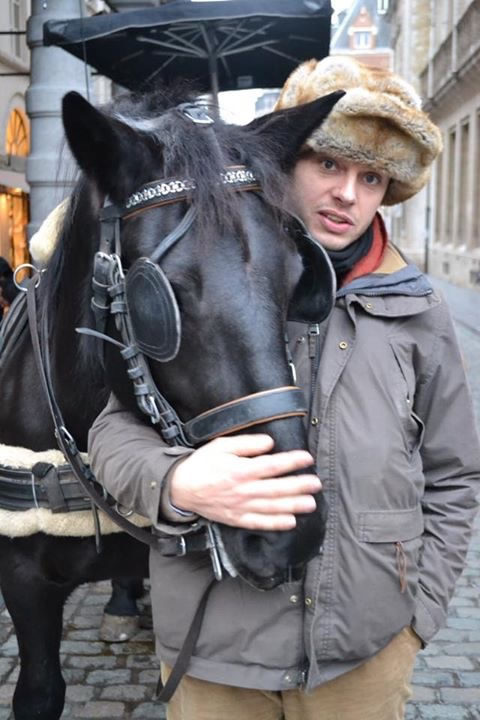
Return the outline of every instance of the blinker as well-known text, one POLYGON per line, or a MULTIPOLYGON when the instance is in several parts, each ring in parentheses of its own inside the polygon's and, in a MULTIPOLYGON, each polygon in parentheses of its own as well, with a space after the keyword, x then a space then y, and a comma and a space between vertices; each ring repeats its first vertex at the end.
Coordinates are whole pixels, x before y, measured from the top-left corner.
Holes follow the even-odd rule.
POLYGON ((126 276, 125 293, 127 305, 134 337, 139 350, 150 358, 159 362, 166 362, 174 359, 179 350, 181 338, 181 320, 179 308, 172 288, 166 276, 160 267, 147 258, 140 258, 132 266, 126 276))

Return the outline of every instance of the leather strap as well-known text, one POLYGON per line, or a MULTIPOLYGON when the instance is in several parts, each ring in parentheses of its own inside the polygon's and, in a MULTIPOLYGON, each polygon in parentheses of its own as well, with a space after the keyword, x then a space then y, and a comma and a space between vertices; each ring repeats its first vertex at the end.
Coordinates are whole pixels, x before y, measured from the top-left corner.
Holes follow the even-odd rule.
POLYGON ((211 591, 216 582, 214 579, 206 588, 203 594, 181 649, 165 685, 163 685, 160 674, 158 681, 156 691, 156 699, 161 702, 168 703, 177 688, 180 681, 187 671, 202 625, 207 602, 211 591))
POLYGON ((303 392, 299 387, 287 386, 264 391, 249 395, 214 408, 199 415, 184 424, 184 431, 189 441, 193 446, 225 434, 239 431, 268 421, 297 416, 304 416, 308 412, 303 392))
POLYGON ((27 326, 27 322, 26 301, 25 292, 20 292, 14 300, 10 307, 9 311, 3 319, 0 325, 0 370, 5 362, 12 348, 17 345, 22 334, 27 326))
MULTIPOLYGON (((83 460, 74 440, 67 430, 53 391, 50 371, 48 351, 42 354, 37 321, 35 282, 31 280, 28 285, 27 297, 28 317, 34 355, 37 367, 55 427, 55 434, 59 447, 69 462, 75 474, 87 497, 91 500, 93 507, 97 507, 107 514, 114 522, 136 539, 152 547, 158 547, 157 538, 150 532, 136 526, 116 511, 108 500, 108 494, 97 491, 95 478, 89 467, 83 460)), ((99 546, 99 539, 97 535, 97 549, 99 546)), ((46 325, 47 319, 44 315, 44 322, 46 325)), ((49 336, 44 332, 44 338, 49 336)))
POLYGON ((63 465, 58 467, 45 463, 37 463, 31 470, 10 468, 0 466, 0 508, 13 511, 18 510, 23 511, 34 508, 46 508, 56 512, 65 512, 85 510, 90 508, 90 502, 69 465, 63 465))

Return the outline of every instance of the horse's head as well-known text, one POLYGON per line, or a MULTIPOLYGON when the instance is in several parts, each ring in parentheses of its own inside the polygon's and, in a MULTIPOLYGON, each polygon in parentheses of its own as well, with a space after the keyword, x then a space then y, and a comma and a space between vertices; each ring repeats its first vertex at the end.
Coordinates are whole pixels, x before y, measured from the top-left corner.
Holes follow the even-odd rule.
MULTIPOLYGON (((140 103, 122 100, 108 113, 95 109, 73 92, 64 99, 64 123, 69 144, 91 187, 91 194, 97 204, 105 199, 125 209, 118 225, 117 249, 127 276, 127 304, 155 383, 183 422, 245 396, 293 385, 285 341, 286 317, 317 323, 327 315, 332 303, 332 274, 322 250, 289 231, 291 223, 282 210, 289 171, 304 140, 326 116, 340 94, 260 119, 246 127, 228 126, 218 121, 210 123, 204 113, 180 106, 157 107, 154 96, 140 103), (227 175, 240 166, 247 175, 227 175), (138 190, 147 184, 146 194, 138 190)), ((259 588, 273 588, 318 552, 324 536, 327 508, 322 494, 317 495, 317 512, 298 516, 295 530, 282 532, 256 532, 220 525, 220 537, 231 564, 240 575, 259 588)), ((306 447, 306 431, 299 413, 278 413, 279 419, 269 420, 268 410, 253 429, 271 434, 277 451, 306 447)), ((117 350, 107 351, 107 370, 114 391, 129 408, 136 409, 131 386, 117 350)))

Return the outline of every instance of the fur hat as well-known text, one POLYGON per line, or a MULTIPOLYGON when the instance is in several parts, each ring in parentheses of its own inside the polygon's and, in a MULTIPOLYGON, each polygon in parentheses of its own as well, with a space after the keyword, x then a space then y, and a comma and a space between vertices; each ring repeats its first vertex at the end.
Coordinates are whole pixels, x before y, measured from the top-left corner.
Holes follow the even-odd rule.
POLYGON ((421 100, 411 85, 393 73, 368 67, 351 58, 340 56, 332 56, 319 61, 313 59, 302 64, 289 76, 283 88, 275 109, 284 109, 312 101, 322 96, 341 89, 346 91, 345 95, 339 100, 326 120, 307 140, 306 145, 315 151, 328 150, 354 161, 388 173, 391 179, 383 203, 391 205, 404 201, 418 192, 429 179, 431 164, 443 147, 440 132, 421 109, 421 100))

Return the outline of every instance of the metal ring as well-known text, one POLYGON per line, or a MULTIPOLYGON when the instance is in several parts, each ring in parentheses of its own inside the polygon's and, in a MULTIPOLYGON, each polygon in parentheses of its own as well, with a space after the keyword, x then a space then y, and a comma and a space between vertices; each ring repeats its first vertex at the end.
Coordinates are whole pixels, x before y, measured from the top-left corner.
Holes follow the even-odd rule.
POLYGON ((134 510, 130 508, 125 508, 127 507, 123 506, 117 502, 115 505, 115 509, 117 513, 121 516, 125 518, 129 517, 134 514, 134 510))
POLYGON ((16 278, 18 272, 24 268, 28 268, 34 271, 33 277, 37 276, 36 277, 35 284, 35 289, 39 286, 42 274, 47 270, 43 269, 40 270, 33 265, 29 263, 23 263, 14 270, 13 279, 16 288, 22 292, 28 292, 28 288, 25 287, 18 282, 16 278))

